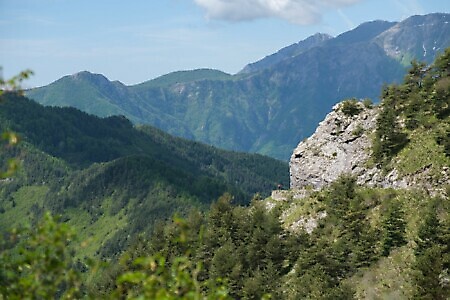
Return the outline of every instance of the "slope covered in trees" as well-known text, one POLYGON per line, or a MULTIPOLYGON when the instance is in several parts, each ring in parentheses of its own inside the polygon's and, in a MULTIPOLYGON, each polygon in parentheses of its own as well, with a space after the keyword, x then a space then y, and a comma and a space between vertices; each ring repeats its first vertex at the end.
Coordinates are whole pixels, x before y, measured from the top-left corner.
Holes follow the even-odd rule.
POLYGON ((86 237, 90 237, 93 241, 85 253, 102 255, 108 257, 121 251, 135 233, 145 231, 150 233, 156 221, 169 218, 176 211, 183 213, 194 207, 203 209, 225 192, 232 193, 235 203, 247 204, 255 193, 268 194, 279 183, 287 184, 287 164, 267 157, 225 151, 209 146, 173 137, 154 128, 144 127, 134 128, 129 120, 122 117, 97 118, 72 108, 46 108, 17 94, 5 94, 1 103, 0 116, 1 129, 15 131, 21 140, 17 147, 2 147, 1 160, 6 163, 11 156, 22 160, 22 167, 13 178, 0 182, 0 227, 3 232, 12 226, 36 222, 47 209, 56 214, 62 214, 64 220, 75 226, 86 237))

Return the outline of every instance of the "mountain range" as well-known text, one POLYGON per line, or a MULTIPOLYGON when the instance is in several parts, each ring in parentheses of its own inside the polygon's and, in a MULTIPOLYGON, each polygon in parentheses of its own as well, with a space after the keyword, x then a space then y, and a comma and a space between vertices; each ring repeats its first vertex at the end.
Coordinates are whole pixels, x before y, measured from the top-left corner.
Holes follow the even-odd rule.
POLYGON ((410 17, 401 22, 372 21, 361 25, 336 37, 323 34, 317 34, 246 66, 237 75, 230 75, 216 70, 204 69, 175 72, 140 84, 127 86, 117 81, 110 82, 104 75, 82 72, 64 77, 47 86, 26 91, 27 96, 44 105, 57 106, 71 106, 98 116, 123 115, 136 124, 150 124, 174 135, 199 141, 225 149, 261 153, 286 161, 299 141, 310 135, 335 103, 348 97, 371 98, 377 103, 381 87, 386 83, 400 82, 413 59, 429 63, 450 44, 450 14, 437 13, 428 15, 410 17))

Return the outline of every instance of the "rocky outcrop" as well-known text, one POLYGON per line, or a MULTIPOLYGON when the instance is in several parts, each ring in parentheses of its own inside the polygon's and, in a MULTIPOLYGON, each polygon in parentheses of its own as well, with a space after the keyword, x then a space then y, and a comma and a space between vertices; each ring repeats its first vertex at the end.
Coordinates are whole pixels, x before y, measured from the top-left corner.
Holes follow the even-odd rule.
POLYGON ((317 190, 334 181, 343 174, 349 174, 356 177, 358 183, 375 187, 410 188, 421 188, 432 194, 445 194, 444 185, 450 181, 449 168, 444 167, 438 177, 430 175, 431 166, 425 166, 413 174, 406 174, 400 175, 395 167, 388 172, 370 164, 372 138, 376 125, 376 119, 380 108, 367 108, 362 103, 356 102, 352 103, 354 111, 350 113, 344 109, 343 103, 336 104, 333 109, 320 124, 313 135, 300 143, 293 153, 290 162, 290 189, 301 189, 310 188, 317 190))
MULTIPOLYGON (((369 181, 366 164, 370 156, 370 136, 375 129, 378 108, 366 108, 363 104, 354 102, 356 112, 351 114, 342 110, 343 103, 335 105, 332 112, 327 115, 325 119, 321 122, 313 135, 299 144, 293 153, 290 162, 290 184, 292 189, 310 187, 314 189, 318 189, 334 181, 342 174, 347 173, 356 176, 360 182, 369 181)), ((373 170, 371 178, 377 172, 373 170)))

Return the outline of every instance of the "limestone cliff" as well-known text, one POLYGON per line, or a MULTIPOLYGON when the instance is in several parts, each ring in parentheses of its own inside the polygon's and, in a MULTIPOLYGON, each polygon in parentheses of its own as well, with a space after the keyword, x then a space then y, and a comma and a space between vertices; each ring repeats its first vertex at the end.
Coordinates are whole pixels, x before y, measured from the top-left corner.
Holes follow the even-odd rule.
POLYGON ((358 183, 368 186, 401 188, 420 187, 433 194, 440 193, 440 189, 444 183, 449 181, 449 168, 441 168, 439 178, 430 178, 427 165, 413 174, 402 174, 394 167, 390 171, 382 170, 370 162, 372 138, 376 125, 376 121, 379 111, 378 107, 366 107, 361 103, 353 101, 354 112, 350 113, 344 109, 344 102, 334 105, 333 109, 319 125, 313 135, 300 143, 293 153, 290 160, 290 189, 299 189, 310 188, 317 190, 336 180, 341 174, 350 174, 356 177, 358 183))

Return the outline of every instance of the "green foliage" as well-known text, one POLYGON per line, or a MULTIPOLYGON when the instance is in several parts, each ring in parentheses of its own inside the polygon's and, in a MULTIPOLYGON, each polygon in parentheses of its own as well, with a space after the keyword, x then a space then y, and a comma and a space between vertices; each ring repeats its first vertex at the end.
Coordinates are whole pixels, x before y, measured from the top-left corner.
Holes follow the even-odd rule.
MULTIPOLYGON (((132 299, 140 299, 143 297, 147 299, 230 299, 227 288, 218 277, 214 280, 202 280, 201 275, 203 267, 201 262, 193 262, 191 256, 192 246, 192 242, 198 241, 199 236, 187 238, 190 234, 189 229, 192 227, 184 220, 176 217, 173 220, 175 233, 168 241, 178 250, 172 249, 166 249, 170 252, 161 251, 151 256, 145 257, 139 257, 135 259, 130 267, 131 269, 120 274, 117 279, 117 290, 113 293, 114 297, 132 299)), ((123 259, 127 258, 126 254, 123 259)))
MULTIPOLYGON (((280 221, 280 212, 277 207, 268 212, 264 201, 255 199, 249 207, 232 206, 232 195, 224 195, 213 205, 207 214, 193 210, 185 220, 176 217, 170 222, 158 225, 148 241, 143 233, 141 239, 131 244, 122 256, 120 264, 114 261, 107 267, 96 271, 92 268, 84 269, 83 278, 89 278, 82 289, 79 283, 77 291, 95 298, 160 299, 266 299, 271 297, 277 299, 351 299, 355 297, 357 287, 353 281, 365 272, 402 263, 402 261, 379 265, 381 255, 389 256, 385 260, 410 259, 416 256, 410 264, 401 266, 402 270, 396 276, 412 276, 413 281, 405 287, 413 289, 405 295, 416 294, 418 298, 441 299, 448 292, 447 275, 449 263, 448 205, 440 199, 432 201, 426 197, 418 201, 412 191, 404 195, 402 191, 363 188, 357 185, 353 177, 343 177, 326 190, 308 195, 328 213, 325 219, 320 220, 317 228, 309 235, 303 232, 294 232, 284 229, 280 221), (419 206, 412 211, 409 203, 401 204, 402 199, 423 204, 431 203, 423 221, 415 215, 422 210, 419 206), (403 251, 389 251, 395 248, 403 249, 415 243, 410 238, 416 239, 417 248, 403 259, 403 251), (409 232, 417 232, 417 237, 405 233, 407 227, 409 232), (414 229, 415 223, 421 223, 419 229, 414 229), (405 275, 401 272, 408 272, 413 275, 405 275)), ((1 257, 3 263, 6 267, 2 277, 15 267, 9 261, 13 257, 20 257, 19 247, 8 247, 1 257)), ((42 252, 52 253, 58 249, 51 238, 45 239, 49 249, 42 252)), ((69 263, 56 265, 68 271, 72 268, 74 259, 70 255, 69 263)), ((67 224, 56 224, 52 230, 65 232, 67 224)), ((63 272, 56 272, 54 282, 66 278, 63 272)), ((40 250, 26 246, 32 256, 40 250)), ((41 233, 48 237, 51 230, 46 229, 41 233)), ((66 290, 62 288, 56 292, 59 297, 66 290)), ((307 198, 299 200, 304 203, 312 200, 307 198)), ((25 286, 22 291, 29 293, 29 287, 25 286)), ((399 278, 400 283, 409 279, 399 278)), ((71 284, 59 285, 65 288, 71 284)))
POLYGON ((66 225, 58 222, 47 213, 44 218, 35 229, 21 231, 13 230, 2 242, 0 257, 0 263, 2 267, 0 271, 0 294, 7 299, 16 299, 39 298, 43 299, 58 298, 67 299, 80 296, 81 279, 79 273, 75 271, 72 259, 71 244, 75 233, 66 225))
MULTIPOLYGON (((234 192, 238 189, 245 190, 246 197, 250 198, 254 193, 265 191, 266 195, 277 183, 288 184, 288 164, 259 155, 229 152, 205 145, 170 136, 154 128, 148 127, 142 127, 136 130, 127 119, 120 117, 111 117, 104 119, 91 116, 74 109, 62 108, 49 108, 43 107, 24 98, 11 95, 3 105, 0 115, 0 120, 22 135, 25 141, 32 143, 43 151, 51 155, 65 160, 75 168, 82 168, 96 162, 106 162, 126 156, 141 157, 145 156, 154 161, 154 164, 165 165, 157 173, 162 173, 164 168, 180 170, 180 173, 189 173, 196 177, 205 176, 211 178, 216 178, 225 183, 229 192, 234 192)), ((243 195, 237 195, 240 201, 245 201, 243 195)), ((217 198, 223 191, 212 198, 217 198)), ((205 185, 205 181, 198 186, 205 185)))
POLYGON ((365 98, 364 100, 363 98, 362 104, 363 104, 365 108, 371 109, 373 106, 373 101, 369 98, 365 98))
POLYGON ((344 100, 341 104, 340 110, 347 116, 351 116, 359 114, 361 111, 362 110, 357 99, 347 99, 349 100, 344 100))
MULTIPOLYGON (((29 70, 25 70, 16 75, 11 78, 5 80, 4 78, 0 77, 0 97, 6 92, 21 92, 21 83, 28 78, 33 75, 33 71, 29 70)), ((1 66, 0 69, 1 71, 1 66)))
MULTIPOLYGON (((8 158, 5 163, 6 165, 6 170, 2 172, 0 172, 0 179, 3 179, 11 177, 17 170, 19 165, 19 163, 16 158, 8 158)), ((10 147, 15 146, 18 142, 19 140, 17 136, 14 132, 8 131, 6 131, 2 133, 1 138, 3 140, 7 140, 7 144, 6 145, 2 145, 2 147, 10 147)), ((2 152, 5 151, 2 148, 2 152)))
POLYGON ((119 298, 134 299, 164 299, 229 299, 226 288, 223 286, 209 288, 208 283, 198 281, 198 276, 201 271, 201 265, 198 264, 194 267, 187 257, 180 257, 173 259, 169 267, 164 257, 157 256, 136 259, 134 263, 137 270, 130 271, 120 275, 117 281, 118 287, 118 291, 114 296, 119 298))
MULTIPOLYGON (((0 102, 4 101, 3 100, 3 94, 6 92, 21 92, 20 84, 24 80, 28 79, 34 73, 30 70, 26 70, 8 80, 4 80, 1 76, 0 79, 0 102)), ((0 173, 0 179, 8 178, 14 174, 18 167, 18 161, 14 158, 9 158, 6 163, 6 171, 0 173)), ((11 131, 2 131, 0 141, 7 141, 7 146, 10 147, 15 145, 18 143, 19 139, 16 133, 11 131)), ((0 69, 1 72, 1 66, 0 69)))
POLYGON ((219 281, 223 278, 227 284, 230 296, 236 298, 260 299, 266 295, 275 291, 277 286, 277 280, 288 271, 289 261, 294 262, 287 256, 294 246, 294 240, 282 235, 283 231, 280 225, 277 215, 267 212, 261 203, 254 202, 251 209, 231 205, 232 199, 230 195, 224 195, 217 202, 213 204, 206 218, 198 213, 191 214, 185 225, 185 230, 181 236, 176 222, 168 224, 151 239, 149 245, 150 253, 162 253, 168 261, 187 253, 193 266, 200 264, 205 268, 197 276, 209 284, 219 281), (184 242, 173 242, 173 237, 180 236, 184 242))
POLYGON ((414 267, 416 271, 414 279, 417 286, 416 298, 421 299, 447 299, 450 289, 450 277, 448 273, 450 266, 450 232, 448 224, 448 216, 441 222, 438 217, 438 212, 443 205, 439 203, 443 200, 438 198, 431 200, 424 216, 422 224, 419 229, 417 240, 417 246, 415 250, 416 260, 414 267))
MULTIPOLYGON (((86 293, 86 288, 82 286, 82 277, 79 268, 83 269, 85 279, 89 272, 94 272, 96 268, 92 268, 80 263, 76 265, 71 244, 74 238, 74 231, 66 224, 57 222, 47 213, 35 230, 28 230, 20 232, 14 229, 1 244, 0 262, 2 266, 0 273, 0 294, 6 299, 49 299, 53 298, 68 299, 79 298, 86 293)), ((186 254, 175 257, 167 257, 160 253, 147 257, 140 257, 133 260, 129 270, 124 269, 118 274, 116 282, 117 286, 109 293, 108 298, 127 299, 188 299, 229 299, 227 288, 220 280, 200 280, 199 275, 202 270, 202 263, 191 263, 188 250, 186 254)), ((185 243, 183 224, 186 228, 185 221, 175 218, 176 222, 182 226, 179 237, 172 239, 176 243, 185 243)), ((100 295, 100 291, 95 291, 91 296, 96 297, 100 295)))
POLYGON ((129 237, 145 231, 150 234, 158 220, 167 219, 177 211, 183 215, 193 207, 206 209, 212 201, 227 191, 234 195, 234 203, 246 204, 257 191, 266 197, 278 182, 288 186, 288 167, 286 163, 259 155, 224 151, 213 147, 170 136, 157 129, 149 127, 133 128, 129 121, 121 117, 100 118, 88 115, 74 109, 44 107, 17 95, 7 94, 0 110, 0 125, 20 134, 22 142, 16 147, 7 147, 0 154, 2 162, 19 156, 24 166, 13 181, 0 182, 0 206, 2 213, 2 231, 15 224, 15 220, 21 220, 25 223, 33 222, 43 211, 49 210, 53 213, 60 214, 90 241, 88 248, 82 250, 82 255, 96 255, 107 258, 119 255, 130 243, 129 237), (44 197, 40 193, 30 198, 19 192, 33 186, 44 186, 48 194, 44 197))
POLYGON ((352 132, 353 135, 356 136, 361 136, 364 132, 364 128, 360 125, 358 125, 352 132))
MULTIPOLYGON (((448 158, 448 133, 450 129, 449 113, 450 85, 448 70, 450 47, 427 69, 424 64, 413 61, 410 69, 406 75, 402 85, 392 85, 384 89, 383 94, 382 108, 377 121, 377 126, 373 143, 373 155, 374 161, 386 167, 394 156, 407 146, 409 141, 416 143, 420 141, 421 136, 434 136, 436 143, 444 148, 444 153, 448 158)), ((401 156, 401 160, 413 163, 412 157, 423 155, 409 153, 406 157, 401 156)), ((426 144, 426 147, 436 151, 439 146, 426 144)), ((417 164, 416 169, 423 168, 424 164, 417 164)), ((414 148, 420 149, 415 145, 414 148)))
POLYGON ((375 139, 373 142, 373 154, 374 160, 384 166, 407 144, 408 140, 407 134, 403 133, 401 128, 397 119, 397 113, 395 107, 396 102, 399 96, 400 97, 398 88, 390 87, 385 90, 383 96, 382 108, 377 119, 377 125, 375 133, 375 139))
POLYGON ((387 257, 392 249, 401 246, 407 243, 405 236, 406 223, 404 219, 404 212, 399 202, 394 200, 389 205, 385 213, 386 215, 384 219, 382 224, 383 228, 383 238, 382 242, 383 246, 382 254, 387 257))

